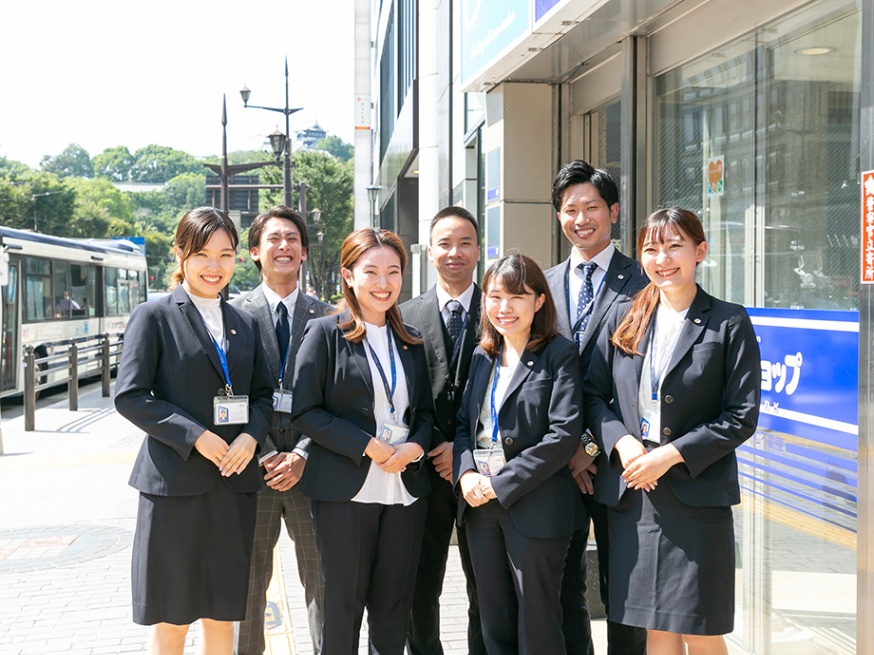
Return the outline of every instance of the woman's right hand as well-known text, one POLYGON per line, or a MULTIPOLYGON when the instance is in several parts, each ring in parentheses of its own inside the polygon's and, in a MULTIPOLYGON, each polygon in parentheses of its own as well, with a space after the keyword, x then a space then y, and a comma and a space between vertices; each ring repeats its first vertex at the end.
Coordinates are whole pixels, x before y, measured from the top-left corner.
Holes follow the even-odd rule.
POLYGON ((481 481, 485 478, 481 474, 473 470, 469 470, 461 475, 459 482, 463 497, 470 507, 476 507, 487 503, 490 499, 486 496, 481 481))
POLYGON ((395 454, 395 449, 387 443, 381 440, 371 437, 365 449, 365 455, 379 464, 383 463, 395 454))
POLYGON ((617 441, 614 447, 618 454, 624 470, 636 459, 647 453, 646 449, 642 442, 637 439, 633 436, 629 434, 624 436, 617 441))
POLYGON ((195 442, 194 447, 200 454, 220 468, 223 460, 229 449, 229 444, 219 436, 210 430, 204 430, 195 442))

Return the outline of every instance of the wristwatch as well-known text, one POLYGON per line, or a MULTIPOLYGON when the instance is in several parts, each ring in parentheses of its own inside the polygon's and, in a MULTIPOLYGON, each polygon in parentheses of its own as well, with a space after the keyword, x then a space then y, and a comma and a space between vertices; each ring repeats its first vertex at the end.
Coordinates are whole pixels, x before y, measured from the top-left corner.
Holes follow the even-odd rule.
POLYGON ((584 450, 586 454, 592 457, 597 457, 601 452, 599 447, 595 440, 592 437, 591 433, 588 430, 581 435, 581 442, 583 445, 584 450))

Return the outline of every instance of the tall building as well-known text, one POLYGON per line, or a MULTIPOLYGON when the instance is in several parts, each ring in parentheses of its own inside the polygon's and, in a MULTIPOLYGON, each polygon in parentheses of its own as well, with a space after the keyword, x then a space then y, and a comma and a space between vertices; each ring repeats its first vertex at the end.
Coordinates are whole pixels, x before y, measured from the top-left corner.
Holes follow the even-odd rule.
POLYGON ((621 250, 633 256, 637 226, 653 208, 678 204, 699 213, 708 236, 710 253, 700 269, 700 284, 713 295, 748 306, 761 342, 763 403, 759 431, 738 453, 744 502, 735 510, 737 549, 737 619, 732 646, 755 654, 874 652, 874 558, 871 492, 872 468, 868 338, 874 273, 874 175, 865 187, 864 172, 874 169, 874 2, 870 0, 635 0, 358 0, 356 12, 356 225, 374 223, 397 231, 411 247, 413 264, 403 293, 416 294, 435 282, 424 255, 430 218, 442 206, 460 203, 480 218, 483 266, 515 246, 549 267, 569 254, 549 199, 551 180, 563 162, 582 157, 621 180, 621 220, 614 236, 621 250))

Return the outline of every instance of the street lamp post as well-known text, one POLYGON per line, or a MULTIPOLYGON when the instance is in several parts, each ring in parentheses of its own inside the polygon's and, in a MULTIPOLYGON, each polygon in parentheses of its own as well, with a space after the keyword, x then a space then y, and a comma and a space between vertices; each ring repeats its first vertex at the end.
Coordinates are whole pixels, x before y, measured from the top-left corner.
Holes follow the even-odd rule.
POLYGON ((227 138, 226 129, 227 123, 226 98, 223 94, 222 127, 223 127, 222 142, 222 153, 220 165, 210 164, 203 165, 219 176, 221 188, 220 193, 220 209, 226 213, 230 210, 229 203, 229 178, 234 175, 266 166, 278 164, 278 157, 275 162, 273 161, 231 165, 228 164, 227 149, 227 138))
POLYGON ((277 158, 282 154, 284 161, 284 175, 283 179, 284 203, 286 207, 293 207, 292 191, 293 187, 291 155, 291 141, 289 119, 290 115, 301 110, 303 108, 289 108, 289 88, 287 56, 285 62, 285 104, 284 108, 248 105, 248 101, 252 91, 245 86, 240 92, 245 108, 257 108, 282 113, 285 117, 285 133, 283 134, 277 130, 270 137, 271 147, 277 158))
POLYGON ((371 227, 377 227, 377 204, 379 199, 379 195, 382 188, 381 186, 373 185, 367 187, 367 193, 370 204, 371 227))

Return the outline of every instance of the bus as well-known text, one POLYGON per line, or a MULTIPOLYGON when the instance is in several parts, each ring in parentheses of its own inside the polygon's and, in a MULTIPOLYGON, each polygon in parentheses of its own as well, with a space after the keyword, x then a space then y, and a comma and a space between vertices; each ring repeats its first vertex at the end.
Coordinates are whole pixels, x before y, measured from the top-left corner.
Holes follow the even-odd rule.
MULTIPOLYGON (((0 397, 23 393, 24 386, 23 355, 27 346, 33 346, 36 358, 67 352, 69 340, 108 334, 111 340, 119 340, 123 335, 132 307, 147 299, 147 269, 144 250, 127 240, 78 239, 58 237, 0 226, 0 328, 2 332, 2 347, 0 351, 0 397)), ((57 372, 59 380, 64 376, 57 372)))

